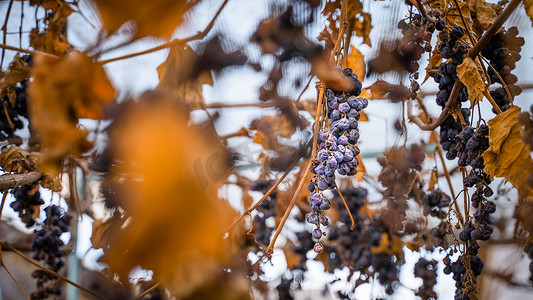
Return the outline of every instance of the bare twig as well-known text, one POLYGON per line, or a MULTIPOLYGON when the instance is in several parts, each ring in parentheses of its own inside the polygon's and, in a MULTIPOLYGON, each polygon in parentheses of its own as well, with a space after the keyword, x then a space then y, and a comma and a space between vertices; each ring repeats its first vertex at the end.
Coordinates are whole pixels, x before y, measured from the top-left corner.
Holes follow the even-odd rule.
POLYGON ((159 282, 157 283, 144 292, 135 297, 136 300, 139 299, 143 298, 145 296, 149 293, 152 292, 152 291, 160 286, 161 282, 159 282))
POLYGON ((347 204, 339 188, 335 181, 335 184, 337 191, 341 198, 343 202, 351 220, 351 230, 353 230, 355 226, 355 223, 353 217, 347 204))
POLYGON ((309 160, 301 178, 297 188, 283 216, 269 245, 267 248, 267 252, 271 254, 273 253, 273 249, 276 241, 283 228, 285 223, 293 208, 300 192, 305 182, 306 174, 309 173, 312 165, 312 160, 309 160))
MULTIPOLYGON (((7 25, 12 7, 14 0, 10 0, 10 1, 6 14, 5 20, 3 25, 1 29, 3 32, 3 44, 6 44, 7 36, 7 25)), ((2 66, 4 61, 5 51, 7 49, 2 49, 2 53, 0 62, 0 66, 2 66)))
POLYGON ((14 277, 9 270, 3 263, 2 266, 4 268, 11 278, 22 292, 25 296, 27 300, 31 300, 30 299, 25 291, 14 277))
POLYGON ((24 48, 10 46, 5 44, 0 44, 0 48, 2 49, 14 51, 24 53, 35 55, 40 54, 54 58, 57 58, 57 56, 55 55, 39 51, 23 49, 24 48))
POLYGON ((70 280, 64 276, 47 268, 36 261, 26 256, 6 241, 1 241, 2 246, 6 247, 25 260, 30 263, 46 272, 55 276, 61 279, 83 291, 99 299, 104 299, 104 298, 82 286, 70 280))
POLYGON ((182 39, 176 39, 155 47, 143 51, 117 57, 105 60, 100 61, 101 64, 107 64, 107 63, 125 59, 151 53, 157 51, 175 46, 180 44, 184 44, 188 42, 193 40, 202 39, 207 35, 214 25, 215 21, 222 11, 224 7, 225 7, 229 0, 225 0, 222 4, 219 9, 210 22, 205 28, 204 30, 192 36, 182 39))
POLYGON ((196 109, 217 108, 230 108, 251 107, 262 107, 260 108, 269 107, 273 107, 274 105, 273 103, 269 101, 270 102, 263 102, 243 103, 222 103, 220 102, 207 104, 203 107, 197 107, 196 109))
POLYGON ((300 94, 295 102, 296 103, 298 103, 301 99, 301 98, 306 90, 307 90, 310 85, 311 82, 314 77, 315 76, 311 76, 309 79, 309 80, 304 88, 300 94))
POLYGON ((40 172, 33 171, 28 173, 22 174, 6 174, 0 175, 0 191, 4 191, 21 185, 25 185, 33 183, 38 180, 43 176, 40 172))
POLYGON ((296 165, 301 157, 302 156, 297 156, 290 166, 287 168, 285 172, 275 183, 263 196, 257 203, 248 209, 237 219, 226 228, 223 230, 226 234, 239 222, 252 212, 270 195, 285 178, 292 170, 296 165))

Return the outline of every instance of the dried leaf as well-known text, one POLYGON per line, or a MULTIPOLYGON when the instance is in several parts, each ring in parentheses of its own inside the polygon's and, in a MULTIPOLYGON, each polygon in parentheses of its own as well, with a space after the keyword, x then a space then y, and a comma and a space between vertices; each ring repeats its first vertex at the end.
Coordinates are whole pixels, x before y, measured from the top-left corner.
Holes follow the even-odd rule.
POLYGON ((363 81, 365 77, 366 71, 366 66, 364 61, 364 57, 360 51, 356 48, 352 46, 348 55, 346 59, 347 61, 347 67, 352 68, 353 72, 357 74, 359 80, 363 81))
MULTIPOLYGON (((3 148, 0 154, 0 165, 4 172, 12 172, 16 174, 23 174, 32 171, 40 171, 39 167, 42 155, 40 152, 29 152, 16 146, 11 146, 9 147, 3 148)), ((49 189, 55 192, 60 192, 62 189, 62 184, 58 177, 48 173, 44 173, 40 183, 43 188, 49 189)))
POLYGON ((520 113, 520 108, 515 106, 504 112, 498 115, 488 122, 489 128, 489 143, 490 147, 482 154, 485 162, 485 172, 491 176, 503 177, 514 185, 518 189, 523 188, 526 179, 529 174, 533 173, 533 163, 528 146, 524 143, 522 138, 523 134, 522 126, 518 121, 518 116, 520 113))
POLYGON ((372 46, 369 35, 373 26, 371 25, 372 19, 371 15, 368 13, 363 13, 365 12, 361 13, 360 14, 360 18, 356 19, 354 28, 357 36, 362 37, 363 37, 363 44, 365 44, 369 46, 369 47, 373 47, 372 46))
POLYGON ((89 150, 92 144, 86 139, 87 132, 77 127, 78 118, 85 118, 102 119, 104 115, 103 110, 104 106, 114 99, 115 91, 101 66, 93 62, 92 59, 79 52, 74 52, 69 55, 61 58, 55 58, 39 54, 34 57, 33 80, 28 89, 29 96, 32 100, 29 108, 32 124, 42 138, 46 149, 42 163, 44 172, 58 173, 62 158, 67 154, 79 155, 89 150))
POLYGON ((170 38, 175 29, 183 22, 183 15, 191 6, 191 4, 187 4, 185 0, 154 0, 150 1, 138 0, 130 0, 127 4, 119 0, 94 0, 100 14, 103 24, 109 35, 114 33, 129 21, 133 21, 135 26, 135 37, 153 36, 165 38, 170 38))
POLYGON ((402 85, 394 85, 389 83, 382 80, 377 80, 373 85, 369 87, 371 95, 370 98, 371 100, 378 99, 389 99, 393 102, 397 102, 402 101, 408 99, 411 95, 411 91, 406 87, 402 85))
POLYGON ((360 182, 364 181, 363 180, 363 178, 366 173, 367 172, 362 159, 360 156, 361 155, 357 155, 358 161, 359 161, 359 165, 357 167, 357 173, 355 176, 356 179, 360 182))
POLYGON ((285 114, 279 114, 275 116, 265 116, 260 119, 255 120, 250 124, 250 129, 258 131, 257 132, 253 139, 255 143, 262 145, 265 150, 272 150, 279 151, 281 146, 278 141, 278 137, 290 138, 296 129, 293 123, 287 118, 285 114))
POLYGON ((369 117, 368 116, 364 111, 360 111, 360 117, 359 122, 367 122, 369 121, 369 117))
POLYGON ((502 11, 502 7, 496 4, 488 3, 484 0, 475 0, 471 9, 472 12, 476 17, 474 25, 483 31, 488 29, 502 11))
POLYGON ((428 191, 431 191, 435 189, 435 185, 438 181, 438 172, 436 168, 432 170, 431 175, 428 186, 428 191))
POLYGON ((188 126, 187 113, 180 109, 174 102, 160 98, 155 92, 148 101, 141 100, 126 113, 110 134, 110 140, 118 161, 124 161, 123 165, 114 167, 113 172, 137 179, 127 182, 117 193, 126 200, 122 202, 125 210, 131 217, 131 222, 119 233, 113 236, 113 243, 106 254, 106 260, 112 270, 116 271, 122 278, 126 278, 132 268, 138 265, 156 272, 160 280, 175 296, 182 298, 212 279, 220 268, 232 255, 224 243, 222 228, 235 218, 235 214, 227 202, 218 198, 217 191, 221 184, 211 172, 217 171, 220 163, 220 171, 229 170, 228 166, 212 159, 225 152, 204 132, 188 126), (213 169, 215 162, 218 168, 213 169))
POLYGON ((403 248, 404 244, 399 237, 394 235, 390 235, 390 241, 389 238, 389 234, 385 233, 381 233, 381 241, 379 246, 372 246, 371 249, 372 252, 377 254, 382 253, 389 255, 393 255, 397 257, 403 257, 403 248))
POLYGON ((324 57, 318 56, 311 60, 310 61, 312 65, 312 74, 316 75, 319 80, 323 81, 326 86, 334 90, 341 91, 350 91, 353 87, 353 82, 343 75, 341 71, 328 62, 324 57))
POLYGON ((12 86, 21 81, 29 77, 30 75, 30 68, 29 64, 21 59, 18 52, 9 65, 5 73, 1 74, 0 72, 0 97, 5 97, 7 94, 7 89, 12 86))
POLYGON ((485 89, 485 85, 479 71, 478 66, 469 56, 457 67, 457 74, 461 82, 466 85, 470 98, 472 105, 476 105, 477 101, 481 100, 483 96, 483 92, 485 89))
POLYGON ((461 12, 459 13, 459 9, 455 5, 451 8, 449 9, 447 14, 446 15, 446 22, 447 24, 451 24, 458 25, 462 27, 465 27, 462 21, 461 17, 461 13, 462 13, 463 16, 468 27, 468 28, 472 28, 473 24, 473 22, 471 18, 470 11, 471 1, 466 1, 464 2, 459 4, 461 12))

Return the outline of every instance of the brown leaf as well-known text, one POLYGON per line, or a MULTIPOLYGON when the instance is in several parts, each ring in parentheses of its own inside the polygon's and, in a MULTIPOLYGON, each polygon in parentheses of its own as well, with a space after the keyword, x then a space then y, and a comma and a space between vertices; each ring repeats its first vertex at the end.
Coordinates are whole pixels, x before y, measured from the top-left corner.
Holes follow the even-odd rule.
POLYGON ((359 159, 359 164, 357 167, 357 173, 355 176, 356 179, 360 182, 364 181, 363 180, 363 178, 366 173, 367 172, 362 159, 360 156, 361 155, 357 155, 358 161, 359 159))
MULTIPOLYGON (((16 174, 23 174, 32 171, 40 171, 39 167, 42 155, 40 152, 29 152, 16 146, 11 146, 9 147, 3 148, 0 154, 0 165, 5 172, 12 172, 16 174)), ((58 177, 48 173, 44 173, 40 183, 43 188, 47 188, 55 192, 60 192, 62 189, 62 184, 58 177)))
POLYGON ((312 74, 317 75, 318 79, 324 82, 327 87, 337 91, 348 91, 353 89, 353 83, 348 77, 343 75, 341 71, 328 62, 324 57, 319 56, 310 60, 312 67, 312 74))
POLYGON ((483 96, 483 92, 485 89, 485 85, 479 71, 478 65, 468 56, 457 68, 457 74, 461 82, 466 85, 473 107, 483 96))
POLYGON ((205 101, 203 96, 202 87, 203 84, 213 85, 213 79, 209 71, 201 72, 199 76, 195 77, 191 72, 198 57, 189 47, 185 48, 173 47, 170 51, 169 55, 166 61, 157 68, 160 80, 157 89, 168 93, 180 101, 196 108, 200 108, 205 106, 205 101))
POLYGON ((347 61, 347 67, 351 68, 353 72, 357 74, 359 80, 363 81, 365 77, 366 71, 366 66, 364 61, 364 57, 360 51, 356 48, 352 46, 348 55, 346 59, 347 61))
MULTIPOLYGON (((192 5, 184 0, 154 0, 150 1, 138 0, 130 0, 127 4, 119 0, 94 0, 103 22, 103 26, 107 31, 108 35, 112 35, 128 21, 133 21, 135 28, 135 37, 153 36, 165 38, 170 38, 175 29, 183 22, 183 15, 192 5)), ((199 1, 192 1, 193 4, 199 1)))
POLYGON ((250 129, 258 131, 254 137, 254 142, 258 144, 262 145, 265 150, 273 150, 277 151, 281 150, 281 146, 278 141, 278 137, 290 138, 296 129, 293 123, 287 118, 285 114, 280 114, 273 116, 265 116, 260 119, 255 120, 250 124, 250 129))
POLYGON ((430 191, 434 190, 435 186, 435 185, 438 181, 438 172, 436 168, 432 170, 431 175, 428 186, 428 189, 426 190, 430 191))
POLYGON ((484 0, 475 0, 473 5, 471 8, 472 13, 475 14, 476 17, 474 25, 483 31, 488 29, 502 11, 502 7, 496 4, 488 3, 484 0))
POLYGON ((523 133, 521 124, 517 121, 520 113, 520 108, 515 106, 504 112, 498 115, 488 122, 489 128, 489 143, 490 147, 482 154, 485 162, 485 172, 491 176, 503 177, 514 185, 518 189, 524 186, 527 176, 533 172, 533 160, 530 155, 528 147, 522 140, 523 133))
POLYGON ((371 30, 373 27, 371 24, 372 18, 370 14, 362 12, 361 14, 360 12, 360 18, 356 19, 355 24, 355 31, 357 36, 362 37, 363 37, 363 44, 365 44, 369 46, 369 47, 373 47, 372 46, 369 35, 370 35, 371 30))
POLYGON ((44 172, 58 173, 63 156, 67 154, 79 155, 89 150, 92 145, 86 138, 87 132, 77 127, 78 118, 85 118, 102 119, 104 115, 103 110, 104 106, 114 99, 115 91, 101 66, 93 62, 92 59, 79 52, 74 52, 70 55, 60 58, 54 58, 39 54, 34 57, 34 67, 32 71, 34 79, 27 90, 31 100, 29 109, 32 124, 42 138, 46 149, 42 163, 44 172))
POLYGON ((393 102, 397 102, 408 99, 411 95, 411 91, 406 87, 402 85, 394 85, 389 83, 382 80, 377 80, 370 88, 370 94, 371 92, 370 100, 379 99, 389 99, 393 102))
MULTIPOLYGON (((461 18, 461 14, 459 13, 459 9, 454 5, 453 7, 449 9, 447 14, 446 15, 446 24, 449 24, 458 25, 462 27, 465 27, 463 23, 461 18)), ((470 11, 470 6, 472 5, 471 1, 467 1, 459 4, 460 8, 462 14, 465 19, 468 28, 472 28, 473 22, 471 18, 470 11)))
POLYGON ((360 117, 359 122, 367 122, 369 121, 369 117, 368 116, 365 112, 361 110, 360 113, 360 117))
POLYGON ((8 95, 7 89, 14 86, 17 83, 29 77, 30 75, 30 68, 29 64, 21 59, 18 52, 9 65, 5 73, 1 74, 0 72, 0 97, 4 97, 8 95))
POLYGON ((187 114, 172 101, 158 97, 155 92, 148 101, 140 101, 125 114, 110 134, 110 140, 118 160, 123 162, 122 166, 117 166, 111 171, 138 179, 127 182, 118 192, 123 201, 124 210, 132 217, 128 226, 114 236, 106 260, 112 270, 120 274, 120 278, 126 278, 132 268, 138 265, 156 272, 160 280, 175 296, 182 298, 212 279, 220 268, 232 255, 225 245, 222 228, 233 221, 235 213, 226 201, 218 198, 217 191, 221 184, 216 178, 212 164, 220 162, 211 160, 224 152, 207 133, 188 126, 187 114))

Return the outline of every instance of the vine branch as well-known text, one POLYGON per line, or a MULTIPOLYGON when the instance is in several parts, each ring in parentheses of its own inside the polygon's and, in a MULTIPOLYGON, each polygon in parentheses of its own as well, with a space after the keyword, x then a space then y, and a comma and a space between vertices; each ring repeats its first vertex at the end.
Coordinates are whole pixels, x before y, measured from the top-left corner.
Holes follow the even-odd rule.
POLYGON ((14 247, 12 245, 5 241, 0 241, 1 245, 6 247, 25 260, 30 263, 46 272, 51 274, 61 279, 83 291, 99 299, 104 299, 104 298, 91 291, 84 287, 70 280, 64 276, 47 268, 36 261, 28 257, 19 251, 14 247))
POLYGON ((41 178, 43 175, 42 173, 35 171, 23 174, 6 174, 0 175, 0 191, 5 191, 9 189, 14 188, 21 185, 25 185, 33 183, 41 178))
POLYGON ((202 39, 207 35, 214 25, 216 20, 229 0, 225 0, 222 4, 217 12, 211 20, 209 24, 205 27, 203 31, 201 31, 194 35, 183 39, 175 39, 161 45, 139 52, 129 54, 109 59, 98 62, 103 65, 112 62, 142 55, 151 53, 157 51, 175 46, 180 44, 184 44, 188 42, 193 40, 202 39))

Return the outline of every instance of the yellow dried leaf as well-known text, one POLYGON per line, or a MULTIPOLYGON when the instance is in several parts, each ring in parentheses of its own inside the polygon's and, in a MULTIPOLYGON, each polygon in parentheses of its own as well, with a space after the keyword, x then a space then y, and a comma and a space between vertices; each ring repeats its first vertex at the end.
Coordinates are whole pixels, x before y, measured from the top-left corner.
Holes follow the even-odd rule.
POLYGON ((502 7, 496 4, 488 3, 484 0, 475 0, 471 9, 472 13, 476 16, 475 22, 474 24, 479 26, 482 31, 487 30, 494 21, 502 11, 502 7))
POLYGON ((372 19, 371 15, 368 13, 361 12, 363 13, 360 13, 360 17, 356 19, 354 26, 354 31, 355 29, 356 36, 363 37, 363 44, 365 44, 369 46, 369 47, 373 47, 372 46, 370 39, 370 33, 373 26, 371 25, 372 19))
POLYGON ((158 93, 153 93, 126 112, 123 117, 110 134, 111 146, 117 158, 124 163, 111 171, 137 179, 128 181, 117 192, 123 199, 123 208, 131 218, 131 222, 120 232, 113 236, 106 260, 112 270, 117 272, 124 279, 136 265, 155 271, 163 284, 177 297, 183 298, 216 275, 222 264, 232 257, 225 245, 222 228, 233 221, 235 213, 226 201, 218 198, 217 191, 221 184, 212 173, 228 170, 227 162, 212 158, 222 157, 225 152, 206 132, 188 126, 187 113, 182 110, 172 101, 158 97, 158 93))
POLYGON ((468 56, 457 68, 457 74, 461 82, 466 85, 470 98, 472 105, 476 105, 477 101, 481 100, 483 96, 483 92, 485 89, 485 85, 478 69, 478 65, 468 56))
POLYGON ((133 21, 134 26, 135 37, 153 36, 165 38, 170 38, 175 29, 183 22, 183 14, 192 6, 186 4, 186 0, 153 0, 149 1, 141 0, 131 0, 126 3, 119 0, 94 0, 103 22, 103 27, 107 30, 109 35, 114 33, 129 21, 133 21))
POLYGON ((522 126, 518 121, 518 116, 520 113, 520 108, 515 106, 504 112, 498 115, 488 122, 489 128, 489 143, 490 147, 482 154, 485 162, 485 167, 484 171, 491 176, 503 177, 514 185, 518 189, 524 186, 524 182, 529 174, 533 173, 533 163, 528 146, 524 143, 522 138, 523 134, 522 126))
POLYGON ((29 110, 32 124, 42 138, 46 150, 42 162, 44 172, 58 173, 64 155, 69 154, 79 155, 89 150, 92 145, 86 138, 87 132, 77 127, 78 118, 103 119, 103 107, 114 99, 115 91, 101 66, 93 62, 92 59, 79 52, 74 52, 69 55, 61 58, 55 58, 39 54, 34 57, 33 82, 29 85, 28 92, 31 99, 29 110))
POLYGON ((365 77, 366 72, 366 68, 364 60, 364 56, 362 54, 358 49, 353 46, 352 46, 348 55, 346 59, 347 61, 347 67, 352 68, 353 72, 357 74, 359 80, 363 81, 365 77))
POLYGON ((367 122, 369 121, 369 117, 368 116, 364 111, 360 111, 360 117, 359 122, 367 122))
POLYGON ((435 185, 438 181, 438 172, 436 168, 432 170, 431 175, 428 186, 428 189, 426 190, 430 191, 434 190, 435 186, 435 185))
POLYGON ((364 181, 363 180, 363 178, 366 173, 367 172, 362 159, 360 156, 361 155, 357 155, 357 159, 359 160, 359 164, 357 167, 357 173, 355 176, 356 179, 360 182, 364 181))

